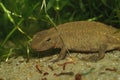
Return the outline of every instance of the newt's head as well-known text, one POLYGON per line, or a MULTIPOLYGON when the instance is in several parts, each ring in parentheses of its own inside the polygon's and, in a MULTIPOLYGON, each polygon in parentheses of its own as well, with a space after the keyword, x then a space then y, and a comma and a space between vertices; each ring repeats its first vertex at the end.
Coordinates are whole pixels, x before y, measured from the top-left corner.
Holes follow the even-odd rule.
POLYGON ((46 31, 42 31, 37 33, 33 36, 33 39, 31 43, 31 47, 33 50, 40 51, 44 51, 55 47, 56 41, 54 40, 54 36, 53 38, 47 30, 44 30, 46 31))

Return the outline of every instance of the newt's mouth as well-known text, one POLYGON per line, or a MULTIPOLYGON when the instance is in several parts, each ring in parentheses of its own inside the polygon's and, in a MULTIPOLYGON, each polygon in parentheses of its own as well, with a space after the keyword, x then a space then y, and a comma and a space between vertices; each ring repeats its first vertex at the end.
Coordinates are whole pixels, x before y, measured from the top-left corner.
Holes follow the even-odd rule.
POLYGON ((32 48, 33 51, 43 52, 44 51, 48 51, 52 49, 56 49, 53 47, 47 49, 45 48, 32 48))

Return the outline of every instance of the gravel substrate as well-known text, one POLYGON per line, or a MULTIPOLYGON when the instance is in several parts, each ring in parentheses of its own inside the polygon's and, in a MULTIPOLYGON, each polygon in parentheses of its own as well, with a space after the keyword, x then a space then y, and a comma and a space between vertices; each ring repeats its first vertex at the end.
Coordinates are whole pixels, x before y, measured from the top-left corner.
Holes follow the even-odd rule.
POLYGON ((83 61, 78 58, 82 56, 80 55, 85 55, 83 54, 74 53, 70 55, 72 56, 71 58, 67 56, 67 58, 58 62, 54 63, 50 62, 51 57, 52 58, 56 58, 57 56, 55 55, 47 57, 41 58, 31 58, 29 62, 27 62, 25 61, 27 60, 20 56, 21 57, 13 58, 10 59, 6 62, 1 62, 0 65, 0 80, 120 80, 120 51, 112 51, 114 52, 107 53, 104 59, 101 60, 97 62, 93 62, 83 61))

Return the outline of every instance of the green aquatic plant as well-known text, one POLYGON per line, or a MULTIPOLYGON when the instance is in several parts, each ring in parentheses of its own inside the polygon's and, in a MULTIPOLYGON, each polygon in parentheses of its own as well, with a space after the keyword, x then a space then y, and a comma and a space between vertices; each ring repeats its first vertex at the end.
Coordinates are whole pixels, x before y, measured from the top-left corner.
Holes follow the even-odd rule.
POLYGON ((32 39, 32 37, 35 33, 44 29, 51 28, 49 27, 54 26, 63 23, 73 21, 83 20, 96 21, 104 22, 104 23, 112 25, 119 27, 120 25, 120 0, 96 0, 75 0, 77 1, 71 0, 34 0, 36 1, 30 0, 0 0, 0 54, 1 52, 0 57, 3 57, 1 58, 2 60, 4 55, 4 60, 7 59, 5 60, 9 59, 10 56, 14 56, 12 55, 15 54, 22 53, 20 54, 21 56, 23 52, 23 55, 30 55, 31 52, 29 50, 29 44, 32 39), (10 42, 15 45, 14 46, 8 45, 9 41, 10 42))

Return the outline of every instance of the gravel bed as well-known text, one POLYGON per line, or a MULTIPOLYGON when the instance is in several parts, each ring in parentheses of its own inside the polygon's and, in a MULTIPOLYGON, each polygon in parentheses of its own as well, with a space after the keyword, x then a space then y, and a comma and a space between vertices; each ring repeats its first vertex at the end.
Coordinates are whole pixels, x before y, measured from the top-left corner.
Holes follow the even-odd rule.
POLYGON ((26 59, 20 56, 16 58, 11 58, 6 62, 1 62, 0 65, 0 80, 120 80, 120 51, 114 51, 112 52, 106 53, 105 58, 97 62, 95 62, 83 61, 79 59, 83 54, 74 53, 70 55, 73 57, 67 56, 67 58, 58 62, 54 63, 50 62, 51 59, 57 57, 57 55, 49 56, 50 57, 36 58, 30 58, 29 62, 26 62, 26 59))

